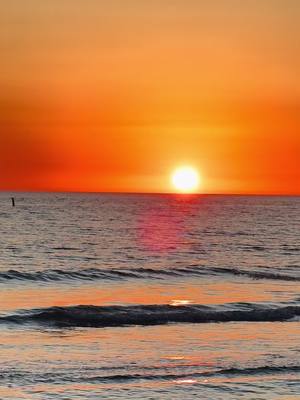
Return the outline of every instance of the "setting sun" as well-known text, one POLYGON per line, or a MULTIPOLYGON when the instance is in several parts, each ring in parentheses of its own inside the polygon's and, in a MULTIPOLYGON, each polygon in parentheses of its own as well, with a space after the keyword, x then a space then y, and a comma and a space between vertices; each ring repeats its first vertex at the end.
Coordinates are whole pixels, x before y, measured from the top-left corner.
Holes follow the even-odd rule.
POLYGON ((183 166, 185 167, 180 167, 176 169, 172 175, 172 183, 175 189, 180 192, 185 193, 192 193, 196 191, 198 189, 199 185, 199 176, 198 172, 195 168, 187 166, 183 166))

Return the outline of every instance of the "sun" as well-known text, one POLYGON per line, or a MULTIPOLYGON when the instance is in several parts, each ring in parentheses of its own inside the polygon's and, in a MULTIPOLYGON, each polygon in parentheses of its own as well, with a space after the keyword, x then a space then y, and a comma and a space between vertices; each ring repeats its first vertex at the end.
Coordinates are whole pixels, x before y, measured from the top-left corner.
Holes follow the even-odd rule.
POLYGON ((199 186, 200 182, 199 174, 197 170, 195 168, 188 166, 183 166, 178 168, 172 173, 171 180, 173 185, 176 190, 177 191, 183 193, 192 193, 196 192, 199 186))

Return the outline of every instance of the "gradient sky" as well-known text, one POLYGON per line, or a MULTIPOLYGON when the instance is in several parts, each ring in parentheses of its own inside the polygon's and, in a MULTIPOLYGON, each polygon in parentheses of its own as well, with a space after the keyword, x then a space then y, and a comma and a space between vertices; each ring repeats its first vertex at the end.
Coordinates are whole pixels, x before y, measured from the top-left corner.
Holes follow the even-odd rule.
POLYGON ((38 190, 167 192, 171 190, 169 175, 180 164, 191 164, 200 170, 203 178, 202 192, 215 193, 277 193, 300 194, 300 0, 25 0, 0 1, 0 189, 38 190))

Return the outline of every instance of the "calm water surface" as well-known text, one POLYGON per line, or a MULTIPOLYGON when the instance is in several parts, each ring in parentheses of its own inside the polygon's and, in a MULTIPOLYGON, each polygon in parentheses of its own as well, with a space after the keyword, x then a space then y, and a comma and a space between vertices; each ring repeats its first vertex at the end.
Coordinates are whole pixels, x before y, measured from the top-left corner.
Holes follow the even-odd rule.
POLYGON ((56 194, 16 194, 16 208, 11 207, 10 194, 0 194, 0 355, 0 399, 20 399, 172 399, 300 399, 300 197, 136 195, 56 194))

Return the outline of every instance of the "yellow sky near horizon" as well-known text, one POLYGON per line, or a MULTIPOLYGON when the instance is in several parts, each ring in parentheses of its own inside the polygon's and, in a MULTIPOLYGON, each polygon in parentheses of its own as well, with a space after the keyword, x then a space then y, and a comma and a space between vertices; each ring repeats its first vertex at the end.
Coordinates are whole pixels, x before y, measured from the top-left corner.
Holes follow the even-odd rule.
POLYGON ((108 1, 84 0, 13 0, 0 3, 0 50, 1 54, 0 77, 0 189, 165 192, 171 191, 169 175, 178 165, 190 164, 199 169, 203 180, 202 191, 213 193, 277 193, 300 194, 300 79, 300 34, 299 29, 300 3, 296 0, 184 0, 112 0, 108 1))

